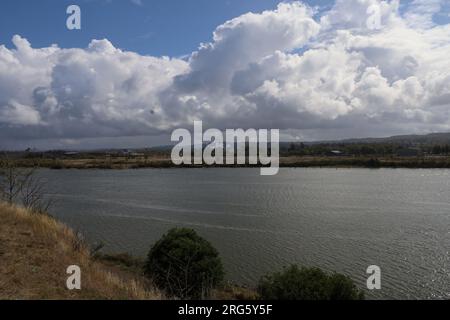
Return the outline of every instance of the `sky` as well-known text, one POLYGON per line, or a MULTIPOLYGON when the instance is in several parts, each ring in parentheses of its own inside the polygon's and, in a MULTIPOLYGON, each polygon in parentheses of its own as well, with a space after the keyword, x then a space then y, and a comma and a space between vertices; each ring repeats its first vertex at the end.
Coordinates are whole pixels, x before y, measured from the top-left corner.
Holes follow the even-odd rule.
MULTIPOLYGON (((48 46, 55 43, 62 48, 86 48, 92 39, 109 39, 116 47, 146 55, 161 56, 165 55, 175 57, 190 54, 197 49, 200 43, 210 41, 215 28, 226 21, 248 12, 259 12, 276 8, 280 0, 186 0, 90 0, 78 1, 68 0, 40 0, 36 1, 22 0, 2 0, 0 14, 0 43, 12 46, 11 38, 17 33, 28 39, 36 48, 48 46), (82 31, 74 32, 67 30, 65 22, 67 18, 66 9, 70 4, 78 4, 82 10, 82 31)), ((324 7, 330 6, 331 1, 325 0, 306 1, 312 6, 320 5, 324 7)))
POLYGON ((284 140, 316 140, 450 131, 450 2, 443 0, 321 0, 280 2, 275 0, 90 0, 76 1, 54 0, 1 0, 0 5, 0 149, 23 149, 30 147, 41 149, 85 149, 109 147, 130 148, 169 144, 171 132, 177 128, 191 128, 194 120, 202 120, 205 127, 224 129, 243 128, 281 129, 284 140), (71 3, 81 7, 81 30, 68 30, 66 9, 71 3))

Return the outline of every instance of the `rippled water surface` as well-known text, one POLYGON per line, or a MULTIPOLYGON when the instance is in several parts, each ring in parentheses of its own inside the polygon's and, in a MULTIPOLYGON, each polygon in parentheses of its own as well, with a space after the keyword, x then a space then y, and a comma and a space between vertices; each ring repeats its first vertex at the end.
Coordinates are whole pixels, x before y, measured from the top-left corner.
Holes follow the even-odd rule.
POLYGON ((127 252, 144 257, 151 245, 169 229, 176 226, 192 227, 212 242, 221 253, 229 279, 241 283, 252 285, 266 272, 275 270, 290 263, 319 267, 351 276, 361 287, 365 287, 366 268, 374 263, 382 268, 382 291, 366 293, 369 298, 450 298, 450 170, 396 169, 282 169, 276 177, 261 177, 257 169, 160 169, 113 171, 91 170, 82 171, 70 170, 40 172, 49 181, 56 203, 52 210, 57 217, 83 232, 91 243, 102 241, 110 252, 127 252))

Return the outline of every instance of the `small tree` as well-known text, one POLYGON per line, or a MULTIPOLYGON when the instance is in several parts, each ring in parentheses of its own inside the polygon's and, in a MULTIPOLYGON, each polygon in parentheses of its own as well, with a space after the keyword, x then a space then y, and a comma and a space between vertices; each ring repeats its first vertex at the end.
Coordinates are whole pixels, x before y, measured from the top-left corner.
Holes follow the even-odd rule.
POLYGON ((176 228, 171 230, 158 241, 150 250, 145 266, 145 274, 161 289, 165 291, 169 295, 184 299, 199 299, 208 297, 211 290, 222 282, 224 275, 223 267, 217 250, 206 240, 201 237, 192 229, 176 228))
POLYGON ((9 203, 9 204, 13 204, 19 196, 26 179, 26 174, 23 169, 18 168, 11 159, 5 157, 0 160, 0 191, 2 199, 9 203))
POLYGON ((292 265, 281 272, 278 272, 264 276, 260 281, 258 288, 258 292, 263 300, 359 300, 364 298, 363 292, 358 289, 350 278, 339 274, 333 274, 329 275, 318 268, 300 268, 296 265, 292 265))
POLYGON ((49 209, 53 203, 52 199, 45 199, 46 186, 46 182, 38 176, 36 174, 34 169, 32 169, 24 173, 24 177, 23 182, 21 186, 20 195, 21 204, 27 208, 34 213, 44 214, 48 214, 49 209))
POLYGON ((18 167, 13 159, 5 156, 0 159, 0 197, 9 204, 18 203, 24 206, 34 213, 46 213, 53 202, 44 198, 46 183, 37 176, 34 168, 29 169, 18 167))

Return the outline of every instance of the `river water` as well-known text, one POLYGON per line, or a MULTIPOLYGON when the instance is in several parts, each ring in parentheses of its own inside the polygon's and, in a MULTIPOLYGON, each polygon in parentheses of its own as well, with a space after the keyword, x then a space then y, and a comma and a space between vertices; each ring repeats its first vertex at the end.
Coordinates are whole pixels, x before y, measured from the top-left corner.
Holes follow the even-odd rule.
POLYGON ((450 298, 450 170, 394 169, 335 169, 309 168, 281 169, 277 176, 259 176, 259 169, 209 168, 203 169, 81 170, 43 170, 39 173, 48 180, 52 198, 56 200, 51 213, 84 234, 90 243, 103 242, 107 252, 127 252, 144 257, 153 243, 172 227, 190 227, 210 241, 220 252, 229 280, 253 286, 264 273, 278 270, 283 266, 294 263, 306 266, 315 266, 349 275, 362 289, 366 284, 368 265, 378 265, 382 272, 382 289, 378 291, 366 291, 367 298, 382 299, 450 298))

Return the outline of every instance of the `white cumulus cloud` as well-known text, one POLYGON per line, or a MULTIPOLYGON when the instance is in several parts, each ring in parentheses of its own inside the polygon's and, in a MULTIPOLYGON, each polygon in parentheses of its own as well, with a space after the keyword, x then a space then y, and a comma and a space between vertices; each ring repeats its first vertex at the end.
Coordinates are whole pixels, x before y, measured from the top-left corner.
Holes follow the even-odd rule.
POLYGON ((78 139, 165 134, 177 127, 190 127, 193 120, 203 120, 206 126, 223 128, 248 127, 278 128, 313 138, 330 138, 370 134, 385 135, 393 133, 443 131, 450 128, 450 25, 437 25, 432 18, 440 9, 440 0, 411 2, 401 14, 398 0, 338 0, 331 9, 318 15, 315 10, 300 2, 282 3, 276 9, 259 13, 248 13, 226 22, 215 29, 211 42, 203 44, 185 60, 174 58, 145 56, 117 49, 107 40, 93 40, 87 48, 62 49, 56 46, 36 49, 24 38, 15 35, 13 50, 0 45, 0 142, 28 139, 78 139), (381 25, 376 30, 368 28, 367 21, 372 6, 378 6, 381 25))

